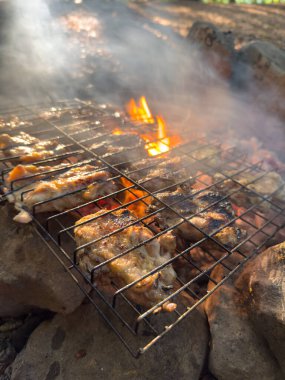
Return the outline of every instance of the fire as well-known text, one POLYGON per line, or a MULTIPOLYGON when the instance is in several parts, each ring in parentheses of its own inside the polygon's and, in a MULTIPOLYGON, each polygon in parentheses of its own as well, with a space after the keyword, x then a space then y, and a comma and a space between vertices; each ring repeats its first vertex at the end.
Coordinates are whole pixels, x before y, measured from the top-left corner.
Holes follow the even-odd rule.
POLYGON ((146 149, 147 149, 150 156, 155 156, 161 153, 165 153, 165 152, 169 151, 170 142, 170 138, 166 137, 166 124, 164 120, 161 116, 157 116, 156 118, 158 127, 158 137, 159 141, 150 143, 146 145, 146 149))
POLYGON ((139 98, 138 105, 134 99, 130 100, 126 107, 131 120, 135 122, 139 122, 157 125, 157 136, 153 135, 153 133, 145 134, 140 135, 147 143, 145 147, 148 152, 149 156, 155 156, 159 154, 168 152, 170 148, 172 142, 175 146, 179 141, 176 135, 174 139, 167 136, 167 128, 165 120, 162 116, 153 116, 147 103, 146 98, 143 96, 139 98), (158 141, 149 142, 157 138, 158 141))
POLYGON ((113 133, 111 134, 118 135, 122 135, 124 132, 118 128, 117 128, 111 132, 113 133))
MULTIPOLYGON (((151 202, 151 197, 146 197, 145 196, 149 193, 144 191, 136 189, 129 189, 124 192, 124 203, 126 204, 130 202, 135 201, 135 202, 127 207, 130 211, 132 211, 136 216, 140 218, 144 216, 146 212, 148 206, 151 202), (137 200, 142 197, 144 197, 142 200, 137 200)), ((128 187, 132 186, 132 183, 123 177, 122 176, 121 180, 124 186, 124 187, 129 188, 128 187)))
MULTIPOLYGON (((155 156, 159 154, 168 152, 170 148, 179 144, 181 140, 180 140, 179 136, 169 136, 167 133, 167 124, 162 116, 154 116, 151 111, 144 96, 142 96, 137 103, 134 99, 131 99, 126 106, 127 111, 132 122, 140 124, 137 129, 129 131, 128 133, 137 133, 145 142, 145 148, 150 156, 155 156)), ((139 190, 134 188, 132 182, 123 177, 120 180, 126 189, 123 195, 123 203, 125 204, 132 203, 126 207, 138 217, 140 218, 146 215, 147 208, 151 202, 151 198, 146 191, 139 190)), ((122 129, 116 128, 111 132, 115 135, 121 135, 125 133, 122 129)))
POLYGON ((129 115, 132 121, 139 122, 143 122, 147 123, 152 124, 154 123, 154 119, 152 115, 148 105, 145 97, 143 96, 139 98, 138 105, 137 105, 135 100, 133 99, 130 100, 126 107, 129 115))

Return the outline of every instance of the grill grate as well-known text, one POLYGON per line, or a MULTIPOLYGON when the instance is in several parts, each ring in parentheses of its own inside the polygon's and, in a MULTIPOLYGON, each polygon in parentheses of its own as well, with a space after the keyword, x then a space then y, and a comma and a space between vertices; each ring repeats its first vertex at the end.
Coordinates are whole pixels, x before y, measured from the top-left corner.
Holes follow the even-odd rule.
MULTIPOLYGON (((230 146, 226 147, 217 140, 200 138, 194 140, 183 135, 184 142, 165 153, 145 161, 147 165, 141 166, 148 155, 141 142, 116 150, 104 143, 116 129, 127 131, 135 136, 147 133, 151 136, 155 131, 155 125, 139 124, 134 125, 110 108, 99 106, 92 102, 72 101, 61 101, 51 105, 21 106, 2 111, 2 133, 16 134, 23 131, 42 139, 55 140, 66 147, 63 152, 32 163, 35 165, 53 165, 63 162, 67 166, 59 168, 50 168, 40 173, 12 181, 8 189, 4 185, 7 174, 21 160, 21 155, 7 156, 4 149, 0 162, 3 200, 20 190, 22 201, 31 190, 26 188, 28 179, 30 185, 40 179, 47 180, 58 174, 86 163, 97 166, 94 171, 106 170, 113 175, 107 180, 116 183, 116 190, 61 212, 39 213, 40 208, 57 200, 81 193, 86 187, 36 203, 29 212, 32 216, 35 230, 41 237, 107 323, 115 332, 132 355, 136 357, 143 353, 185 318, 242 266, 249 258, 271 242, 285 225, 284 202, 275 199, 282 189, 282 184, 269 194, 264 195, 254 185, 269 174, 262 167, 262 162, 253 165, 243 152, 230 146), (176 254, 126 285, 111 283, 112 291, 106 292, 96 285, 97 278, 104 269, 120 257, 124 257, 135 250, 165 235, 169 231, 178 236, 179 228, 186 223, 193 228, 200 237, 191 242, 180 236, 177 240, 176 254), (74 235, 75 222, 88 212, 107 208, 104 217, 117 210, 128 208, 133 210, 139 206, 145 208, 154 202, 158 202, 158 208, 153 209, 147 214, 137 215, 136 219, 97 239, 77 247, 74 235), (151 237, 121 251, 117 256, 110 257, 99 263, 88 273, 80 269, 78 255, 82 249, 112 238, 131 226, 143 226, 151 232, 151 237), (177 276, 174 288, 161 300, 147 308, 140 307, 128 297, 128 291, 172 264, 177 276), (234 205, 241 193, 255 200, 247 207, 238 207, 229 220, 209 231, 193 222, 193 218, 200 217, 229 201, 234 205), (167 202, 160 197, 161 192, 172 192, 176 189, 192 186, 192 192, 182 199, 185 203, 210 192, 219 193, 225 184, 229 189, 218 198, 187 215, 179 197, 167 202), (231 226, 240 226, 248 232, 245 236, 241 236, 234 246, 229 246, 216 237, 218 233, 231 226), (172 157, 179 157, 179 167, 168 167, 163 173, 164 180, 153 188, 159 177, 151 174, 172 157), (157 224, 157 216, 167 211, 175 222, 160 229, 157 224), (171 314, 156 313, 157 308, 163 306, 167 301, 175 302, 178 307, 171 314), (216 281, 211 274, 213 269, 222 265, 228 274, 220 281, 216 281), (250 176, 251 180, 245 183, 240 180, 241 176, 250 176), (168 174, 178 179, 167 183, 168 174), (211 290, 207 291, 207 282, 212 282, 211 290), (97 149, 92 149, 92 144, 97 144, 97 149), (179 176, 186 171, 187 177, 179 176), (92 291, 87 290, 87 284, 92 291)), ((92 220, 100 221, 101 215, 95 215, 92 220)), ((119 141, 124 147, 124 134, 119 141)))

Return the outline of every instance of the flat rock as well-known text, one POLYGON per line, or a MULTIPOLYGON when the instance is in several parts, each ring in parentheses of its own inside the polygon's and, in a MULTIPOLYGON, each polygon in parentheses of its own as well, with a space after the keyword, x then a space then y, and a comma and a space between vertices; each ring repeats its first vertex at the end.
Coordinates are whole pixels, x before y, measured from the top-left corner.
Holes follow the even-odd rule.
POLYGON ((214 25, 210 23, 206 22, 196 21, 192 26, 189 31, 187 36, 188 40, 202 48, 203 51, 207 60, 221 75, 227 79, 231 77, 232 73, 232 63, 234 56, 234 40, 233 36, 231 32, 222 32, 219 28, 214 25))
POLYGON ((13 364, 11 379, 15 380, 36 379, 49 380, 54 379, 61 380, 78 379, 82 380, 97 379, 114 379, 119 380, 126 379, 146 380, 159 379, 176 379, 198 380, 205 360, 208 347, 208 330, 205 317, 200 311, 196 310, 138 359, 134 359, 124 347, 112 330, 107 326, 91 304, 84 304, 73 313, 67 316, 57 315, 53 320, 42 323, 32 334, 25 348, 17 357, 13 364))
POLYGON ((8 204, 0 208, 1 227, 0 232, 1 250, 0 261, 0 316, 14 316, 26 313, 32 309, 38 308, 45 309, 60 313, 69 313, 76 309, 83 301, 84 296, 75 283, 49 250, 45 244, 35 232, 31 225, 21 225, 12 221, 14 214, 13 207, 8 204))
MULTIPOLYGON (((240 305, 238 300, 239 295, 229 279, 226 284, 215 292, 206 302, 205 309, 208 319, 210 327, 211 339, 211 343, 209 359, 209 370, 220 380, 250 380, 254 379, 267 380, 277 380, 278 371, 274 359, 266 347, 263 339, 256 334, 246 313, 240 305)), ((215 270, 211 275, 218 281, 222 276, 224 271, 215 270)))

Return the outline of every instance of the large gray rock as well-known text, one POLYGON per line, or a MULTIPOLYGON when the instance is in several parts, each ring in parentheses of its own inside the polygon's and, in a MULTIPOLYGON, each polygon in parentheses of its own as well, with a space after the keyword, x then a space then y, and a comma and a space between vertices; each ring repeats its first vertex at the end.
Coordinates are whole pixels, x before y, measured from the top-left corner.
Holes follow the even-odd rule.
MULTIPOLYGON (((254 379, 265 380, 281 380, 285 378, 285 279, 284 275, 285 253, 285 242, 275 247, 270 248, 250 261, 238 275, 232 280, 228 280, 224 286, 218 289, 206 302, 205 309, 209 321, 211 336, 211 345, 209 359, 209 367, 212 373, 220 380, 250 380, 254 379)), ((217 267, 211 274, 218 282, 226 274, 224 269, 217 267)))
POLYGON ((253 73, 255 78, 259 81, 267 83, 273 83, 281 87, 285 92, 285 51, 281 50, 276 46, 271 43, 263 41, 255 41, 243 47, 239 52, 240 59, 252 68, 253 73))
POLYGON ((233 36, 231 32, 223 32, 214 25, 207 22, 198 21, 193 24, 188 33, 187 38, 193 43, 197 45, 201 48, 205 54, 206 59, 209 61, 210 65, 214 67, 222 76, 226 78, 230 78, 232 74, 232 63, 234 56, 234 40, 233 36))
POLYGON ((280 49, 271 43, 263 41, 255 41, 245 46, 238 52, 239 62, 242 62, 240 73, 240 77, 248 83, 261 85, 262 92, 257 88, 257 96, 273 111, 277 111, 280 115, 285 116, 285 107, 284 103, 285 89, 285 51, 280 49), (254 78, 254 82, 247 79, 254 78))
POLYGON ((14 214, 12 206, 6 205, 0 208, 1 227, 0 236, 0 316, 13 316, 25 313, 32 309, 36 308, 47 309, 55 312, 64 313, 70 313, 82 303, 84 296, 75 283, 64 269, 48 249, 45 244, 35 232, 31 225, 19 225, 12 220, 14 214))
POLYGON ((243 297, 244 302, 246 306, 248 315, 259 334, 265 339, 266 343, 277 362, 283 373, 283 378, 285 378, 285 242, 274 247, 268 249, 249 263, 236 281, 236 285, 243 297))
POLYGON ((82 380, 99 379, 113 380, 132 379, 140 380, 145 379, 149 380, 156 379, 176 379, 198 380, 204 363, 208 347, 208 331, 205 316, 196 310, 186 319, 163 339, 138 359, 134 359, 122 344, 110 328, 109 329, 91 304, 85 304, 68 316, 57 315, 52 321, 44 322, 32 334, 25 349, 19 354, 13 364, 11 380, 39 379, 48 380, 52 379, 63 380, 78 379, 82 380))

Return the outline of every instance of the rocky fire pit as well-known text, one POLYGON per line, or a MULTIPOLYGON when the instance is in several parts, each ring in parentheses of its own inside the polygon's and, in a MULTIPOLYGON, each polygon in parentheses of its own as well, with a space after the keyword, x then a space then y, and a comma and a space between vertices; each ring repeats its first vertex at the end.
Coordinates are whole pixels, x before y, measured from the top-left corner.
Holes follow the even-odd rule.
MULTIPOLYGON (((221 380, 283 380, 285 376, 285 242, 267 249, 252 259, 178 326, 159 345, 155 346, 138 360, 132 358, 113 332, 107 326, 60 264, 51 254, 31 225, 22 226, 12 221, 14 212, 8 203, 0 207, 1 226, 0 237, 0 380, 42 379, 46 380, 65 379, 147 379, 173 379, 198 380, 209 371, 202 380, 216 379, 221 380)), ((187 33, 186 40, 192 45, 196 45, 204 58, 220 76, 232 85, 238 80, 241 87, 248 85, 248 79, 262 102, 264 90, 269 87, 281 102, 266 103, 285 118, 284 98, 285 92, 285 52, 269 42, 254 41, 238 49, 234 45, 233 33, 220 31, 214 24, 197 21, 187 33)), ((219 283, 228 273, 219 264, 209 275, 219 283)), ((194 262, 203 259, 197 251, 193 258, 194 262)), ((228 263, 234 263, 237 258, 233 254, 228 263)), ((166 314, 163 319, 166 326, 169 322, 166 314)), ((208 292, 214 285, 208 282, 208 292)), ((81 285, 89 291, 83 280, 81 285)))

